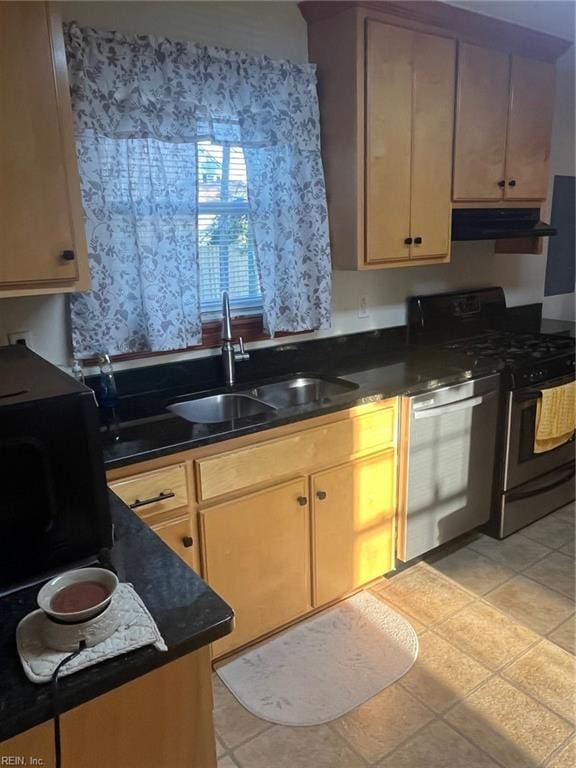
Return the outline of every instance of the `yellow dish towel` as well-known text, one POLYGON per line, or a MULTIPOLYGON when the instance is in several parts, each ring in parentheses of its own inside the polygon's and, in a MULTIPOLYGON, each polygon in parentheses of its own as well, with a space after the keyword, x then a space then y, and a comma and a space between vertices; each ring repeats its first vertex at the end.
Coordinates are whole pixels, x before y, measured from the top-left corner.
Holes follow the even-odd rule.
POLYGON ((576 429, 576 381, 561 386, 542 390, 540 399, 537 404, 534 449, 534 453, 542 453, 553 449, 570 440, 576 429))

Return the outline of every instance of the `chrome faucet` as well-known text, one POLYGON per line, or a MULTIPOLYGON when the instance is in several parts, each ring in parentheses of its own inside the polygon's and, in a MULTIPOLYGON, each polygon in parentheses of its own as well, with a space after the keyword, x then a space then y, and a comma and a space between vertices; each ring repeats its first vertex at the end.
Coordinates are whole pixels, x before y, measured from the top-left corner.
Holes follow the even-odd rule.
POLYGON ((232 386, 235 382, 235 363, 249 359, 249 354, 245 351, 242 336, 238 340, 238 348, 237 350, 232 338, 230 309, 228 292, 223 292, 222 323, 222 330, 221 335, 222 343, 221 352, 226 386, 232 386))

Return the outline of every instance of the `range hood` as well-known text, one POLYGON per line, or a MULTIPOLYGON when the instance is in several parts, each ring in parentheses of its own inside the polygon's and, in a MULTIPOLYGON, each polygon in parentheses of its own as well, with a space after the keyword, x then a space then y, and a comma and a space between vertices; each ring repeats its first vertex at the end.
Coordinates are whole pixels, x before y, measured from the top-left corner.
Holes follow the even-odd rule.
POLYGON ((557 234, 557 230, 553 227, 540 220, 540 208, 469 208, 467 209, 454 209, 452 215, 452 241, 493 240, 520 238, 534 238, 552 236, 557 234))

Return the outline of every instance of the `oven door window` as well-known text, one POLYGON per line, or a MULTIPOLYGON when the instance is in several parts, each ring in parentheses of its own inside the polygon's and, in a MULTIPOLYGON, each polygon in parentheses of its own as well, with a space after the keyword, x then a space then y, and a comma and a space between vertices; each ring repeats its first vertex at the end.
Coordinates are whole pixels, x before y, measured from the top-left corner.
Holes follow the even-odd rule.
POLYGON ((533 403, 522 407, 520 418, 520 430, 519 453, 518 459, 520 463, 534 459, 536 455, 534 452, 534 444, 536 427, 537 399, 535 397, 533 403))

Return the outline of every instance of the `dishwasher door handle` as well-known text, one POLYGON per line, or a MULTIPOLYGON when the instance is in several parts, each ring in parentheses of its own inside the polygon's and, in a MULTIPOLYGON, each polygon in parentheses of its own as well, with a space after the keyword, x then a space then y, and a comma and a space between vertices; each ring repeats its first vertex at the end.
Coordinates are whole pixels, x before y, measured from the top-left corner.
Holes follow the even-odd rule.
POLYGON ((422 419, 435 417, 463 410, 471 409, 488 401, 496 396, 496 391, 494 390, 482 395, 468 398, 451 403, 446 404, 413 411, 414 419, 422 419))

